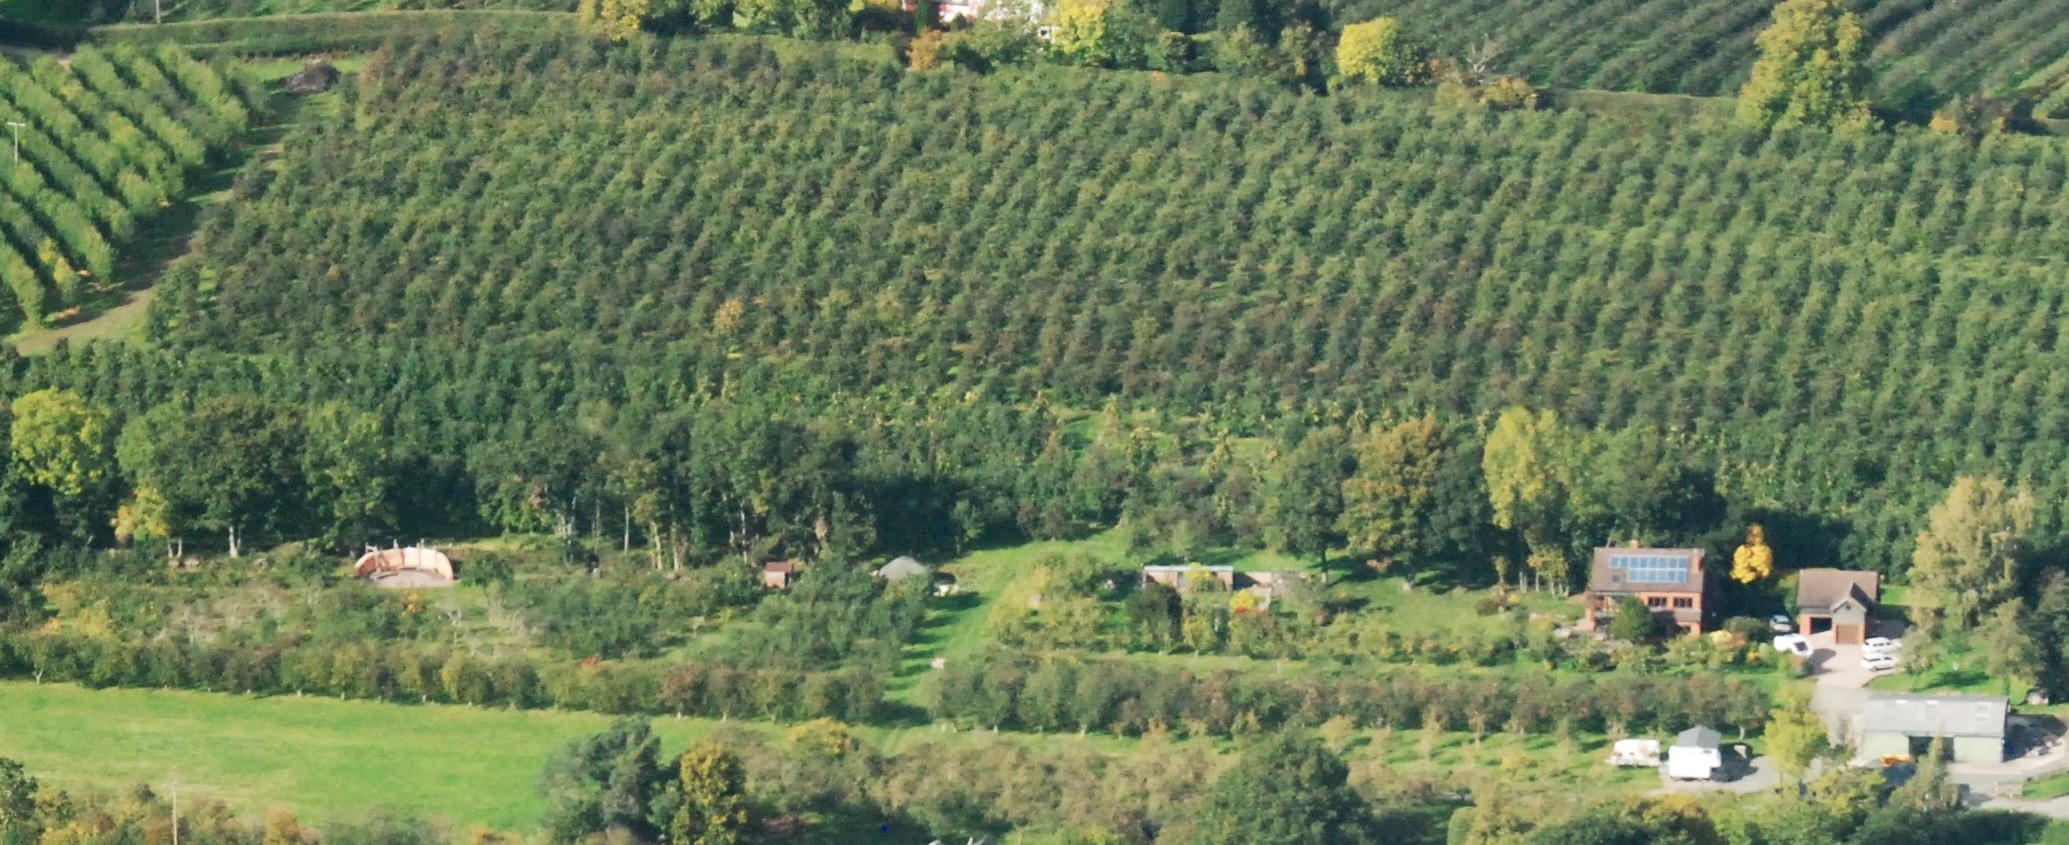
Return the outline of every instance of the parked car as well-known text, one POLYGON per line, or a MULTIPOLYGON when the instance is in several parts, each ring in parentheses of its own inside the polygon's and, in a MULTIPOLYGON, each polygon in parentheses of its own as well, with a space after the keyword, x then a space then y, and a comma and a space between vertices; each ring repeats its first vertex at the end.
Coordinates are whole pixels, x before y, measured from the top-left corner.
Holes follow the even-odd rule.
POLYGON ((1812 654, 1813 649, 1807 638, 1793 633, 1775 637, 1772 644, 1776 650, 1806 657, 1812 654))
POLYGON ((1864 655, 1893 655, 1901 651, 1902 645, 1901 641, 1883 637, 1873 637, 1863 641, 1862 650, 1864 655))
POLYGON ((1790 634, 1795 632, 1794 624, 1790 617, 1784 614, 1775 614, 1769 618, 1768 622, 1771 632, 1779 634, 1790 634))
POLYGON ((1864 654, 1861 660, 1861 666, 1865 669, 1872 671, 1885 671, 1897 669, 1900 660, 1893 654, 1864 654))

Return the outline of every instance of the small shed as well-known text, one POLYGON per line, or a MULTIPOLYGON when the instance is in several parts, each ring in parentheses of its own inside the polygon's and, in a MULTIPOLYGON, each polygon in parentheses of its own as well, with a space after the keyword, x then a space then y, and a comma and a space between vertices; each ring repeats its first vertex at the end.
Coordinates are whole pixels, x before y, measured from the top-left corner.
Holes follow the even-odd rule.
POLYGON ((1668 750, 1666 773, 1668 777, 1683 780, 1710 780, 1722 766, 1721 745, 1722 736, 1719 732, 1705 726, 1696 726, 1677 735, 1668 750))
POLYGON ((901 556, 891 561, 875 571, 875 576, 893 583, 901 582, 909 578, 929 576, 931 570, 911 556, 901 556))
POLYGON ((2002 696, 1889 692, 1870 692, 1862 712, 1860 753, 1867 758, 1911 755, 1913 739, 1943 739, 1949 741, 1952 762, 2003 762, 2009 699, 2002 696))
POLYGON ((801 574, 799 565, 793 561, 776 561, 765 563, 762 568, 762 576, 765 587, 772 589, 787 589, 796 583, 801 574))
POLYGON ((1860 644, 1868 637, 1874 610, 1879 597, 1880 576, 1877 572, 1833 569, 1806 569, 1798 572, 1797 610, 1799 631, 1807 635, 1832 632, 1836 644, 1860 644))

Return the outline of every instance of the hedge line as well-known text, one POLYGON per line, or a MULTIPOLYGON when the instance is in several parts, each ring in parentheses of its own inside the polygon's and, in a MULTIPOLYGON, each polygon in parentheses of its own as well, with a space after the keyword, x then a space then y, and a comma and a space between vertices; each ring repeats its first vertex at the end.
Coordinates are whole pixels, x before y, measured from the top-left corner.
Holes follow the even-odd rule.
POLYGON ((584 710, 611 714, 680 715, 797 720, 828 718, 860 724, 881 716, 882 692, 878 679, 859 669, 806 672, 647 662, 537 661, 518 656, 488 659, 457 651, 394 649, 375 644, 323 645, 305 644, 219 645, 173 640, 137 642, 63 632, 0 632, 0 677, 73 682, 90 687, 154 687, 251 694, 316 694, 352 699, 584 710))
POLYGON ((506 32, 561 34, 577 29, 573 13, 499 10, 439 10, 409 12, 329 13, 174 22, 161 25, 127 24, 95 28, 88 36, 93 42, 143 44, 174 42, 197 48, 215 49, 251 55, 279 55, 329 51, 361 51, 374 49, 391 39, 455 31, 472 31, 490 27, 506 32))
POLYGON ((1159 725, 1200 735, 1227 736, 1248 729, 1273 729, 1287 725, 1317 725, 1340 716, 1363 728, 1425 728, 1531 734, 1569 729, 1612 733, 1678 732, 1696 724, 1755 732, 1766 722, 1772 694, 1752 680, 1707 672, 1653 675, 1629 673, 1582 679, 1418 674, 1373 678, 1354 675, 1240 673, 1224 670, 1204 674, 1119 660, 1085 661, 1006 654, 953 662, 941 674, 934 716, 984 727, 1045 731, 1104 731, 1120 735, 1140 735, 1159 725))

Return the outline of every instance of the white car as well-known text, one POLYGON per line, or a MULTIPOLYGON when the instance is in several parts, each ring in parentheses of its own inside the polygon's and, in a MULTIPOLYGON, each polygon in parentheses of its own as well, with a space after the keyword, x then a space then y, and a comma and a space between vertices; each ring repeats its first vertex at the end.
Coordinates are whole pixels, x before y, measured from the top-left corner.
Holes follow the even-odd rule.
POLYGON ((1862 650, 1864 655, 1894 655, 1902 650, 1902 640, 1895 640, 1883 637, 1873 637, 1863 641, 1862 650))
POLYGON ((1771 632, 1778 634, 1787 634, 1794 633, 1794 624, 1790 617, 1784 614, 1776 614, 1767 619, 1771 632))
POLYGON ((1894 654, 1864 654, 1861 660, 1862 668, 1872 671, 1887 671, 1897 669, 1900 661, 1894 654))
POLYGON ((1797 634, 1787 634, 1773 638, 1773 646, 1776 650, 1807 657, 1812 654, 1813 649, 1807 638, 1797 634))

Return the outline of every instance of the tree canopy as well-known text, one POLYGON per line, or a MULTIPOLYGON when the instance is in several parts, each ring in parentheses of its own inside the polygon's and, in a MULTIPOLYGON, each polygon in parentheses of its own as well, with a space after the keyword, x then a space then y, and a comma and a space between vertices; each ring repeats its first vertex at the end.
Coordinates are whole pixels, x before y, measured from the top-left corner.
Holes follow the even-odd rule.
POLYGON ((1205 797, 1204 808, 1198 822, 1199 841, 1208 845, 1274 845, 1278 843, 1340 843, 1352 845, 1371 841, 1372 821, 1362 799, 1348 784, 1348 768, 1315 738, 1301 731, 1284 731, 1263 739, 1243 751, 1234 767, 1217 779, 1205 797))
POLYGON ((1803 127, 1859 132, 1874 126, 1865 95, 1868 79, 1866 36, 1856 13, 1845 11, 1844 0, 1783 0, 1773 9, 1772 22, 1758 37, 1760 56, 1739 95, 1738 112, 1741 121, 1754 128, 1782 130, 1803 127))

